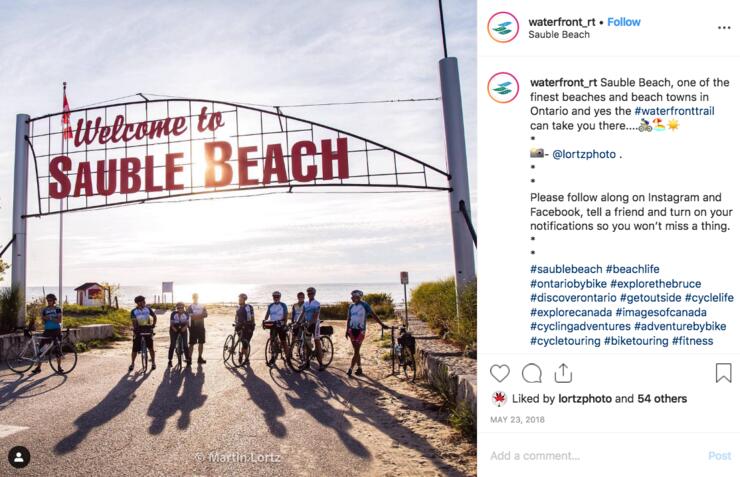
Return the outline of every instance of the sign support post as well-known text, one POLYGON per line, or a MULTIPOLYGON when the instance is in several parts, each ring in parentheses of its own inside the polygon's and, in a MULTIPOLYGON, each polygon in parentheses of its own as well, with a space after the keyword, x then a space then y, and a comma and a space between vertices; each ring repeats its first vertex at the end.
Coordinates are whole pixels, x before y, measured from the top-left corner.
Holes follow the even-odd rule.
POLYGON ((466 283, 476 278, 474 244, 473 239, 467 224, 464 211, 470 216, 470 200, 464 127, 461 94, 457 59, 453 57, 446 57, 439 62, 445 132, 447 160, 449 175, 451 220, 455 265, 455 279, 458 299, 466 283))
POLYGON ((407 286, 409 282, 408 272, 402 271, 400 276, 401 282, 404 286, 404 297, 405 319, 405 326, 408 330, 408 305, 407 290, 407 286))
POLYGON ((30 116, 26 114, 17 114, 16 121, 13 209, 13 232, 15 239, 12 246, 11 281, 11 285, 17 288, 21 294, 17 320, 17 326, 21 327, 25 326, 26 310, 25 304, 26 286, 26 256, 27 240, 26 231, 27 223, 24 216, 27 212, 27 200, 29 156, 29 148, 26 139, 29 133, 29 126, 30 116))

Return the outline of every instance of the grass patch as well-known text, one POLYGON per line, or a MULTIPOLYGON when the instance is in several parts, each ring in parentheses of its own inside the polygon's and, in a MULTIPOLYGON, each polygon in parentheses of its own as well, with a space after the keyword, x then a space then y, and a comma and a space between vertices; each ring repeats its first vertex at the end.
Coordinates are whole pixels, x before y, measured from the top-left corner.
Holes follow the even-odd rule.
POLYGON ((85 342, 80 341, 75 344, 76 351, 79 353, 83 353, 90 350, 94 349, 105 348, 110 348, 110 342, 114 341, 118 341, 118 339, 112 338, 114 339, 104 340, 95 339, 85 342))
POLYGON ((477 284, 476 279, 466 285, 460 297, 459 308, 459 316, 456 301, 456 290, 454 278, 431 282, 425 282, 412 289, 409 305, 413 313, 420 319, 428 323, 431 328, 457 344, 467 349, 475 349, 477 338, 477 284))
MULTIPOLYGON (((83 325, 104 324, 109 324, 113 325, 114 333, 114 339, 118 340, 123 339, 123 335, 127 334, 131 327, 130 311, 106 307, 88 307, 77 305, 65 305, 63 315, 63 328, 72 328, 79 327, 83 325)), ((40 318, 40 310, 44 307, 40 307, 37 312, 34 309, 34 314, 29 313, 29 320, 34 325, 34 329, 43 329, 43 324, 40 318)))
POLYGON ((392 344, 391 336, 389 332, 381 337, 380 337, 376 340, 379 344, 380 349, 381 348, 391 348, 392 344))
POLYGON ((386 361, 390 361, 392 357, 391 351, 385 351, 381 356, 381 360, 386 361))
POLYGON ((477 425, 475 416, 471 408, 467 402, 462 402, 451 410, 449 420, 452 427, 462 434, 462 436, 471 441, 475 442, 477 438, 477 425))

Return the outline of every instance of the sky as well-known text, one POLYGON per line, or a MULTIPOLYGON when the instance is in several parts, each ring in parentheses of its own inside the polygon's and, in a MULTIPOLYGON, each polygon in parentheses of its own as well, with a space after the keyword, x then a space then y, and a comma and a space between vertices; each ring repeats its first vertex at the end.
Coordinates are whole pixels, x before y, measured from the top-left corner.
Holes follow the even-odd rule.
MULTIPOLYGON (((283 2, 262 1, 166 2, 134 1, 0 1, 0 172, 0 242, 11 238, 15 114, 26 113, 33 117, 61 110, 61 83, 68 81, 68 96, 72 109, 140 92, 258 104, 281 105, 439 97, 438 60, 443 56, 437 2, 395 0, 283 2)), ((412 282, 452 276, 453 264, 448 193, 426 192, 415 194, 289 194, 184 203, 155 203, 64 215, 64 285, 73 286, 89 281, 151 286, 167 280, 177 283, 310 283, 397 282, 399 270, 409 270, 412 282)), ((364 136, 432 164, 445 167, 441 101, 282 109, 285 113, 364 136)), ((444 1, 448 51, 460 64, 473 215, 476 211, 475 4, 469 0, 444 1)), ((57 285, 59 220, 57 216, 28 219, 28 286, 57 285)))

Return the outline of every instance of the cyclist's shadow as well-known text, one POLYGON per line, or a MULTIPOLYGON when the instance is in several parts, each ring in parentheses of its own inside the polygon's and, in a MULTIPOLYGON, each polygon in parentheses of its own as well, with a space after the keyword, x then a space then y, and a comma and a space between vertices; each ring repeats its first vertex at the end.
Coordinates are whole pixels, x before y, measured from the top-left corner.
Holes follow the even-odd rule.
POLYGON ((273 388, 266 382, 258 377, 254 372, 250 366, 246 366, 244 374, 233 368, 229 368, 230 371, 241 379, 252 400, 262 411, 266 423, 270 432, 275 436, 281 438, 286 437, 287 431, 285 425, 278 418, 285 415, 285 410, 273 388))
POLYGON ((162 380, 153 398, 148 410, 147 415, 153 418, 149 428, 149 434, 159 434, 164 430, 167 420, 179 410, 181 414, 177 422, 177 427, 184 430, 189 426, 191 412, 195 409, 202 406, 207 398, 202 392, 205 376, 201 366, 198 366, 195 375, 190 368, 174 368, 165 370, 162 380), (181 387, 183 393, 179 396, 181 387))
POLYGON ((190 416, 192 411, 204 405, 208 395, 202 395, 205 377, 202 366, 198 365, 195 373, 189 368, 185 368, 184 377, 183 392, 179 400, 181 414, 178 420, 177 425, 179 429, 187 429, 190 423, 190 416))
POLYGON ((291 373, 286 375, 286 379, 297 396, 286 394, 286 400, 295 408, 304 410, 319 423, 335 431, 347 449, 354 454, 365 459, 370 458, 370 453, 367 447, 349 432, 352 426, 351 422, 346 417, 344 412, 333 407, 324 400, 319 393, 320 386, 315 379, 325 379, 331 374, 328 370, 317 376, 312 376, 307 373, 291 373))
POLYGON ((149 428, 149 434, 157 434, 161 433, 165 426, 168 418, 174 415, 178 408, 178 394, 183 381, 183 374, 179 372, 166 369, 163 374, 162 380, 158 387, 147 411, 147 415, 153 418, 149 428))
POLYGON ((58 454, 64 454, 74 451, 94 428, 102 426, 124 411, 133 400, 136 389, 148 378, 149 374, 139 374, 135 375, 125 374, 119 381, 98 404, 78 417, 73 423, 78 427, 75 431, 58 442, 53 450, 58 454))

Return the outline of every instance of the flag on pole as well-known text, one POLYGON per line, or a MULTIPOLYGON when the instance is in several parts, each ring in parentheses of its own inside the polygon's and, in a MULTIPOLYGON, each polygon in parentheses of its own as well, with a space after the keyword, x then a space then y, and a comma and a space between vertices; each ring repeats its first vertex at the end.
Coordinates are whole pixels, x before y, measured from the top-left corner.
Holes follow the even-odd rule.
POLYGON ((63 139, 67 140, 73 138, 73 132, 71 126, 71 119, 70 108, 68 100, 66 94, 66 82, 64 83, 63 106, 62 124, 63 134, 63 139))

